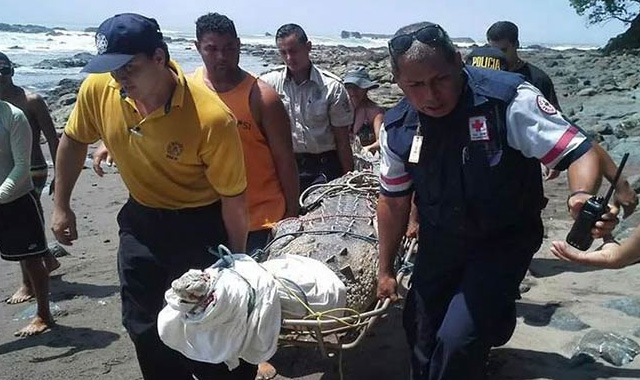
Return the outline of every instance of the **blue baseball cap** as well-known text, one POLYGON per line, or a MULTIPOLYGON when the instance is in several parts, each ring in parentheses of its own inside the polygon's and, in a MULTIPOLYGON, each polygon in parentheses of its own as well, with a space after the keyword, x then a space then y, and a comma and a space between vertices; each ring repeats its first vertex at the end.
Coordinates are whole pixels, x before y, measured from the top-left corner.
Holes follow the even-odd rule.
POLYGON ((132 13, 125 13, 116 15, 106 20, 99 26, 95 36, 95 41, 97 49, 97 53, 81 71, 90 73, 103 73, 117 70, 129 62, 136 54, 152 52, 163 44, 163 36, 155 19, 132 13))

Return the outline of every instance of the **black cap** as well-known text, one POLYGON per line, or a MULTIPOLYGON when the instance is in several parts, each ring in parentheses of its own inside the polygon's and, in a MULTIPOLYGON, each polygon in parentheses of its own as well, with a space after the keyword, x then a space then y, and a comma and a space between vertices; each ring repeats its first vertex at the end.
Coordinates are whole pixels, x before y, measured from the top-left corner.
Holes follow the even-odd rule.
POLYGON ((504 71, 507 71, 507 63, 506 56, 500 49, 489 46, 475 47, 466 57, 466 64, 471 66, 504 71))
POLYGON ((132 13, 125 13, 116 15, 104 21, 98 28, 95 38, 97 54, 82 70, 83 72, 96 73, 102 73, 116 70, 128 63, 136 54, 152 52, 157 48, 162 46, 163 38, 160 28, 155 19, 145 17, 141 15, 132 13))

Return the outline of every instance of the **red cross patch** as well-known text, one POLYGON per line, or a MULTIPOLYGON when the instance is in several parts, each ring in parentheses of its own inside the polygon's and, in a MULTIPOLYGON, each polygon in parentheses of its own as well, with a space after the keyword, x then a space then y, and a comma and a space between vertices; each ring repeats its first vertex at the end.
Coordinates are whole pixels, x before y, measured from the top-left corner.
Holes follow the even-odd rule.
POLYGON ((542 96, 538 95, 536 100, 539 108, 542 112, 549 115, 553 115, 557 114, 558 111, 556 109, 547 99, 542 96))
POLYGON ((486 117, 484 116, 478 116, 469 118, 469 132, 471 141, 486 141, 490 140, 487 126, 486 117))

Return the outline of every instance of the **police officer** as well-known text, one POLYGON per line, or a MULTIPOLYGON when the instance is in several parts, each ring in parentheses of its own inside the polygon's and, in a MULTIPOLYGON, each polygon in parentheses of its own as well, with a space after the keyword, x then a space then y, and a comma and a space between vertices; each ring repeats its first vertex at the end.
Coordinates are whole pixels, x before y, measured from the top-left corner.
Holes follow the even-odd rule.
POLYGON ((302 27, 296 24, 285 24, 278 29, 275 37, 278 51, 286 66, 267 72, 259 78, 272 86, 279 94, 288 112, 291 123, 293 146, 299 173, 300 192, 311 186, 333 180, 353 169, 353 155, 351 149, 349 135, 349 127, 353 124, 354 114, 348 94, 340 78, 329 72, 316 67, 310 59, 311 43, 302 27))
MULTIPOLYGON (((405 230, 413 191, 420 219, 419 248, 405 310, 404 325, 411 350, 413 379, 485 379, 489 349, 508 342, 515 327, 515 301, 520 283, 534 254, 541 245, 543 233, 540 211, 545 206, 539 160, 558 170, 568 169, 570 189, 569 206, 575 213, 597 189, 601 180, 598 158, 586 137, 564 119, 536 88, 525 82, 521 76, 499 71, 466 67, 447 34, 439 25, 423 22, 401 28, 389 42, 392 67, 396 81, 407 97, 385 114, 385 127, 381 132, 381 193, 377 209, 380 238, 380 263, 378 277, 378 297, 397 298, 393 265, 394 257, 405 230)), ((598 221, 593 233, 598 238, 611 231, 617 221, 615 209, 598 221)))

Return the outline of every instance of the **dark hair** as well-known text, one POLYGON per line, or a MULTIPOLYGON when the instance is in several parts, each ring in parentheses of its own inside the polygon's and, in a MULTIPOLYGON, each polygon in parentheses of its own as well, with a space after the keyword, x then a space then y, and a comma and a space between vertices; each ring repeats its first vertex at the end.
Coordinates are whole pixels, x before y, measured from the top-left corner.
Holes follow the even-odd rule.
POLYGON ((296 35, 298 42, 303 43, 303 44, 307 42, 308 38, 305 32, 302 27, 296 24, 291 23, 283 25, 277 30, 275 38, 277 42, 277 40, 286 38, 292 35, 296 35))
POLYGON ((160 44, 149 48, 149 50, 142 52, 144 53, 146 57, 151 58, 154 56, 157 49, 161 49, 164 53, 165 57, 165 65, 168 66, 169 64, 170 58, 170 54, 166 42, 162 41, 160 44))
POLYGON ((507 21, 499 21, 490 26, 486 33, 486 37, 488 41, 496 41, 507 40, 514 45, 518 43, 518 27, 514 23, 507 21))
MULTIPOLYGON (((411 59, 418 60, 423 59, 435 49, 440 51, 448 62, 454 62, 457 55, 457 49, 444 29, 440 28, 443 34, 443 38, 428 44, 419 41, 414 39, 414 40, 410 48, 403 52, 398 54, 394 54, 390 52, 392 70, 396 72, 398 71, 397 59, 403 56, 407 56, 411 59)), ((416 31, 429 26, 434 26, 438 25, 430 22, 419 22, 405 26, 397 30, 393 37, 415 33, 416 31)))
POLYGON ((237 39, 237 34, 234 23, 227 16, 217 13, 208 13, 199 17, 196 22, 196 37, 199 42, 205 33, 228 34, 237 39))

